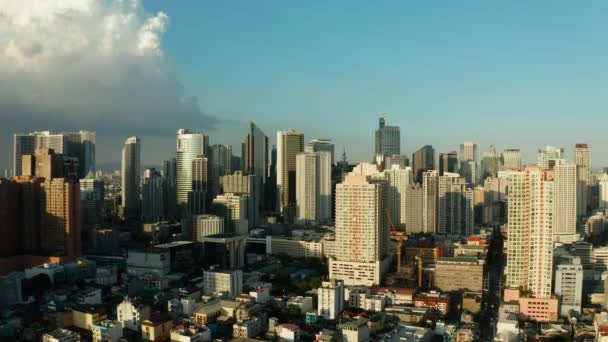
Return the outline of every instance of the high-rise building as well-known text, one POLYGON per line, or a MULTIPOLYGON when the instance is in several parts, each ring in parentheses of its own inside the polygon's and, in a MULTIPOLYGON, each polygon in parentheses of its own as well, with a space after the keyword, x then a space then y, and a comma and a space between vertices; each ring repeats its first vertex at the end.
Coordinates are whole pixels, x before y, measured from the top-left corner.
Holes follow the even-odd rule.
POLYGON ((296 155, 303 152, 304 140, 304 133, 291 130, 277 132, 277 189, 279 200, 279 209, 286 217, 288 222, 293 218, 295 213, 296 191, 296 155))
POLYGON ((477 146, 475 143, 468 141, 463 142, 465 143, 460 144, 460 156, 459 161, 461 162, 472 161, 477 161, 477 146))
POLYGON ((497 177, 499 171, 502 167, 502 157, 500 153, 496 152, 495 148, 493 146, 490 151, 483 153, 481 162, 480 171, 480 182, 484 180, 488 177, 497 177))
POLYGON ((50 255, 59 255, 71 258, 81 255, 80 212, 80 190, 78 182, 60 178, 47 180, 42 185, 42 198, 44 211, 43 212, 41 228, 41 249, 50 255))
POLYGON ((219 194, 219 177, 232 173, 231 160, 232 162, 232 147, 229 145, 221 145, 217 144, 210 147, 208 173, 208 181, 209 197, 219 194))
POLYGON ((440 234, 464 236, 468 236, 473 234, 474 217, 473 206, 473 191, 467 188, 466 180, 458 174, 452 173, 446 173, 442 176, 439 176, 438 197, 438 228, 437 232, 440 234))
POLYGON ((170 220, 177 218, 176 197, 176 171, 176 159, 172 158, 163 162, 163 208, 164 210, 163 217, 170 220))
POLYGON ((438 208, 439 174, 436 170, 423 171, 423 177, 422 185, 423 193, 422 213, 423 223, 423 232, 430 233, 438 233, 438 208))
POLYGON ((316 224, 327 223, 331 218, 331 153, 325 152, 306 152, 296 155, 296 221, 305 224, 316 224))
POLYGON ((440 153, 439 158, 439 170, 440 176, 446 173, 458 173, 458 159, 456 151, 452 151, 447 153, 440 153))
POLYGON ((382 156, 397 155, 401 154, 400 149, 400 128, 397 126, 387 126, 384 117, 379 118, 379 126, 375 132, 375 156, 382 156))
POLYGON ((389 229, 386 224, 385 216, 386 198, 386 182, 375 181, 369 176, 350 174, 345 177, 344 181, 336 186, 336 259, 330 259, 329 271, 331 279, 343 280, 346 285, 370 285, 379 284, 386 269, 385 260, 388 252, 389 236, 389 229))
POLYGON ((220 177, 220 187, 221 193, 230 193, 240 195, 246 195, 248 198, 248 214, 247 212, 248 223, 250 228, 262 223, 262 218, 260 214, 260 205, 259 203, 261 196, 262 189, 258 188, 262 182, 258 182, 256 175, 246 175, 241 171, 237 171, 233 174, 220 177))
POLYGON ((473 186, 478 183, 478 171, 477 164, 474 160, 471 160, 467 161, 461 161, 459 165, 459 174, 464 177, 468 184, 472 185, 473 186))
POLYGON ((546 179, 545 172, 538 167, 528 166, 522 171, 510 172, 508 178, 509 193, 508 198, 508 220, 509 224, 507 236, 508 241, 507 256, 507 268, 506 287, 519 287, 529 291, 535 298, 549 298, 551 294, 552 282, 553 247, 554 182, 546 179))
POLYGON ((58 178, 62 178, 64 170, 63 155, 57 154, 51 149, 37 148, 33 155, 22 155, 22 170, 21 174, 27 176, 33 176, 47 179, 58 178))
POLYGON ((104 181, 95 177, 92 171, 84 178, 80 180, 80 215, 81 229, 83 237, 83 241, 87 241, 91 245, 95 244, 96 230, 102 228, 104 221, 104 181))
POLYGON ((56 154, 62 154, 65 160, 73 159, 72 164, 78 167, 74 170, 75 178, 84 178, 89 171, 95 171, 95 144, 96 136, 95 132, 89 131, 81 131, 77 132, 53 134, 48 131, 37 131, 32 133, 14 135, 14 169, 15 175, 21 175, 22 167, 22 157, 25 155, 33 155, 37 148, 46 149, 53 149, 56 154))
POLYGON ((590 161, 590 152, 588 144, 575 144, 574 158, 577 169, 577 213, 578 217, 586 215, 589 208, 589 187, 591 178, 590 161))
POLYGON ((517 170, 515 171, 521 170, 522 166, 522 157, 520 149, 505 149, 503 152, 503 162, 505 170, 517 170))
POLYGON ((583 286, 583 266, 579 257, 570 255, 564 255, 559 258, 556 266, 555 277, 555 294, 560 296, 561 316, 568 316, 571 310, 581 313, 583 286))
POLYGON ((177 203, 176 205, 179 218, 187 215, 188 201, 188 195, 192 190, 192 164, 193 160, 204 153, 204 148, 205 140, 201 132, 194 132, 184 129, 177 130, 177 155, 176 160, 177 180, 176 178, 177 191, 176 195, 177 203))
POLYGON ((238 195, 230 193, 219 195, 213 200, 213 210, 215 214, 224 218, 224 228, 226 233, 248 234, 247 210, 248 206, 247 202, 248 200, 247 195, 238 195))
MULTIPOLYGON (((18 254, 20 251, 20 243, 21 237, 17 228, 21 220, 19 213, 21 204, 19 200, 20 189, 17 183, 0 177, 0 233, 3 239, 0 239, 0 258, 9 257, 18 254)), ((33 241, 37 236, 33 235, 32 238, 33 241)))
POLYGON ((490 225, 497 225, 504 224, 506 220, 506 213, 504 213, 507 185, 507 179, 499 177, 495 178, 486 178, 483 184, 484 194, 483 214, 482 223, 490 225))
POLYGON ((138 218, 140 209, 140 139, 136 136, 127 138, 122 149, 121 185, 121 204, 124 217, 138 218))
POLYGON ((326 152, 330 153, 331 157, 331 165, 335 165, 335 156, 334 145, 330 139, 312 139, 304 148, 304 152, 326 152))
POLYGON ((276 151, 273 151, 275 154, 274 164, 270 165, 271 159, 271 155, 269 151, 269 145, 268 138, 263 131, 252 122, 250 122, 248 133, 242 145, 242 170, 247 175, 255 175, 258 183, 256 187, 259 191, 259 197, 257 200, 257 213, 265 209, 273 212, 277 202, 276 185, 276 151))
POLYGON ((419 233, 424 231, 423 226, 423 188, 418 184, 413 184, 408 186, 406 192, 406 232, 411 233, 419 233))
POLYGON ((192 218, 192 240, 194 241, 203 242, 203 238, 207 236, 219 234, 224 233, 224 218, 217 216, 204 214, 206 215, 194 215, 192 218))
POLYGON ((577 227, 577 166, 573 164, 567 164, 559 163, 553 168, 554 176, 554 194, 555 192, 554 206, 555 210, 554 214, 554 225, 553 229, 554 235, 554 240, 562 242, 570 242, 578 240, 577 227))
POLYGON ((394 164, 390 169, 385 169, 382 174, 382 177, 388 182, 387 193, 388 207, 390 211, 392 221, 396 229, 403 231, 405 231, 407 220, 407 188, 413 183, 413 175, 410 167, 402 168, 394 164))
POLYGON ((209 189, 209 172, 208 174, 209 166, 208 159, 202 155, 200 155, 193 159, 192 158, 191 169, 191 189, 188 193, 187 200, 187 215, 199 215, 204 214, 207 210, 207 204, 210 196, 208 195, 209 189))
POLYGON ((538 150, 537 161, 538 166, 542 169, 548 169, 550 165, 550 161, 558 159, 564 159, 564 148, 560 148, 552 146, 546 146, 546 147, 538 150))
POLYGON ((603 210, 608 208, 608 175, 604 174, 599 180, 599 208, 603 210))
POLYGON ((413 165, 413 174, 416 182, 422 183, 423 173, 426 171, 435 169, 435 151, 431 145, 425 145, 415 152, 412 157, 413 165))
POLYGON ((164 217, 163 198, 163 180, 160 172, 153 168, 145 169, 142 181, 142 222, 147 223, 152 223, 161 221, 164 217))

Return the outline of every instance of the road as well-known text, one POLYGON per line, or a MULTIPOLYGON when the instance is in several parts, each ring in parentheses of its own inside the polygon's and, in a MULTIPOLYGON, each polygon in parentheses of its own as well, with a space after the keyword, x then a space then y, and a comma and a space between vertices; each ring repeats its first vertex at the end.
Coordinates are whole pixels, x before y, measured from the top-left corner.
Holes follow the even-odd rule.
POLYGON ((503 252, 503 238, 499 228, 495 228, 488 250, 488 254, 486 262, 486 275, 488 278, 488 289, 483 298, 481 307, 482 313, 480 320, 480 333, 481 341, 493 341, 494 337, 498 313, 498 309, 500 304, 500 286, 505 262, 505 258, 503 252))

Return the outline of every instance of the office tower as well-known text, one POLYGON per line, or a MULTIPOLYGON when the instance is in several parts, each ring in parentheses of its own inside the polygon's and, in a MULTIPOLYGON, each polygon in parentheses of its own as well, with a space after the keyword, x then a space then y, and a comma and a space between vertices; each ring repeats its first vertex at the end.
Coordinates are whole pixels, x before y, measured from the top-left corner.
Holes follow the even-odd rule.
POLYGON ((468 184, 473 185, 477 184, 478 182, 478 175, 477 164, 474 160, 471 160, 467 161, 461 161, 459 165, 459 174, 464 177, 468 184))
POLYGON ((59 255, 71 258, 81 255, 80 214, 80 193, 79 183, 74 181, 58 178, 57 179, 47 180, 42 184, 42 196, 44 212, 43 212, 41 228, 41 249, 50 255, 59 255))
POLYGON ((293 217, 295 212, 296 191, 295 187, 296 177, 296 156, 303 151, 303 147, 304 133, 291 130, 277 132, 277 189, 279 200, 279 210, 286 216, 288 223, 293 217))
POLYGON ((555 279, 555 294, 560 297, 561 315, 564 316, 568 316, 571 310, 581 313, 583 286, 583 266, 579 257, 570 255, 564 255, 559 258, 556 266, 555 279))
POLYGON ((410 167, 400 168, 399 166, 393 165, 391 168, 383 171, 382 176, 388 183, 387 193, 388 207, 390 211, 392 222, 397 230, 405 231, 407 220, 407 188, 413 183, 413 175, 410 167))
POLYGON ((219 193, 219 177, 232 173, 231 160, 232 162, 232 147, 229 145, 211 145, 208 159, 209 163, 208 172, 208 184, 209 196, 213 196, 213 197, 219 193))
POLYGON ((95 244, 96 230, 103 227, 105 212, 104 205, 104 184, 103 180, 99 179, 94 176, 93 172, 89 172, 86 178, 80 179, 80 211, 81 233, 83 237, 83 241, 87 241, 91 245, 95 244))
POLYGON ((522 166, 522 158, 521 151, 518 149, 505 149, 503 153, 503 159, 504 169, 507 170, 517 170, 515 171, 521 170, 522 166))
POLYGON ((486 178, 483 184, 484 194, 484 201, 483 218, 482 223, 490 225, 498 225, 506 223, 506 213, 504 213, 506 194, 508 180, 500 177, 495 178, 491 178, 486 178))
POLYGON ((330 153, 331 157, 331 165, 335 165, 335 156, 334 145, 330 139, 312 139, 305 147, 303 152, 326 152, 330 153))
POLYGON ((179 129, 177 132, 177 149, 176 161, 177 177, 176 181, 177 189, 176 196, 177 202, 176 203, 178 217, 183 217, 187 213, 188 205, 188 195, 192 190, 192 164, 193 160, 204 153, 204 138, 202 132, 194 132, 184 129, 179 129))
POLYGON ((331 218, 331 154, 328 152, 307 152, 296 155, 296 221, 302 224, 316 224, 327 223, 331 218))
POLYGON ((446 173, 458 173, 458 160, 456 151, 452 151, 447 153, 440 153, 439 158, 439 170, 440 176, 446 173))
POLYGON ((442 176, 438 177, 438 228, 437 232, 440 234, 449 235, 468 236, 473 234, 473 191, 467 188, 465 179, 454 173, 446 173, 442 176))
POLYGON ((398 166, 400 168, 404 168, 410 166, 408 157, 404 155, 389 155, 391 156, 386 156, 384 160, 384 168, 386 169, 390 169, 394 166, 398 166))
POLYGON ((33 155, 22 155, 22 170, 21 174, 27 176, 33 176, 46 179, 57 178, 62 178, 64 169, 63 155, 57 154, 51 149, 46 149, 38 148, 33 155))
POLYGON ((191 167, 191 189, 187 195, 187 212, 183 214, 196 215, 200 215, 206 213, 207 209, 207 202, 210 196, 208 195, 209 189, 209 181, 208 179, 209 175, 208 171, 209 167, 208 159, 202 155, 200 155, 193 159, 192 158, 191 167))
POLYGON ((176 197, 176 180, 176 159, 172 158, 163 162, 163 207, 164 211, 163 216, 166 219, 171 220, 177 218, 176 197))
POLYGON ((256 225, 262 224, 262 219, 259 211, 260 207, 261 190, 259 187, 261 183, 257 181, 257 175, 246 175, 241 171, 237 171, 233 174, 220 177, 220 187, 221 193, 230 193, 238 195, 248 195, 248 212, 247 216, 249 225, 250 228, 256 225))
POLYGON ((424 231, 423 226, 423 188, 418 184, 413 184, 408 186, 406 192, 406 233, 419 233, 424 231))
POLYGON ((274 164, 270 165, 272 155, 269 154, 269 147, 268 138, 263 131, 252 122, 250 122, 249 131, 242 146, 241 161, 243 173, 250 175, 255 175, 258 183, 257 188, 260 196, 257 200, 258 206, 257 213, 263 210, 274 211, 277 202, 276 185, 276 151, 273 151, 274 155, 274 164))
POLYGON ((485 191, 484 187, 480 186, 476 186, 473 190, 473 199, 474 221, 474 225, 480 225, 484 224, 485 202, 485 191))
POLYGON ((567 164, 559 163, 554 168, 554 191, 555 195, 554 202, 555 209, 554 216, 554 226, 553 228, 555 241, 566 242, 578 241, 577 226, 577 166, 573 164, 567 164))
POLYGON ((203 242, 203 237, 224 233, 224 218, 218 216, 212 215, 194 215, 192 218, 192 240, 194 241, 203 242))
POLYGON ((423 223, 423 232, 428 233, 438 233, 438 201, 439 179, 439 175, 437 171, 433 170, 423 172, 422 190, 423 188, 423 209, 422 213, 423 223))
POLYGON ((379 284, 386 269, 382 264, 388 252, 389 236, 389 229, 386 224, 385 216, 386 194, 386 182, 375 182, 368 176, 349 174, 342 183, 336 186, 336 259, 330 259, 329 270, 330 279, 343 280, 346 285, 370 285, 379 284))
POLYGON ((379 126, 375 132, 375 155, 385 156, 394 155, 400 155, 400 128, 397 126, 387 126, 385 122, 385 118, 381 117, 379 120, 379 126))
POLYGON ((477 146, 475 143, 468 141, 463 142, 465 143, 460 144, 460 156, 459 161, 461 162, 472 161, 477 161, 477 146))
POLYGON ((124 217, 135 218, 139 217, 140 201, 140 139, 136 136, 127 138, 122 149, 121 187, 121 203, 124 217))
POLYGON ((529 166, 522 171, 510 172, 508 178, 509 193, 508 198, 508 218, 509 226, 507 238, 509 242, 507 252, 507 270, 506 287, 518 287, 530 291, 531 295, 537 298, 549 298, 551 294, 553 254, 553 246, 554 182, 547 180, 544 172, 539 167, 529 166))
POLYGON ((237 195, 228 193, 226 194, 218 195, 213 201, 213 210, 215 214, 224 218, 224 228, 226 233, 248 234, 247 210, 248 206, 247 202, 248 200, 247 195, 237 195))
POLYGON ((578 176, 577 185, 577 216, 580 217, 587 214, 589 207, 589 185, 591 179, 590 160, 590 152, 588 144, 575 144, 574 158, 577 169, 577 178, 578 176))
POLYGON ((600 177, 598 184, 599 182, 599 208, 603 210, 608 209, 608 175, 605 174, 600 177))
POLYGON ((322 282, 322 286, 318 288, 318 304, 317 315, 322 317, 327 320, 332 320, 338 318, 338 317, 344 309, 344 283, 341 281, 331 280, 322 282))
POLYGON ((0 258, 8 257, 16 255, 20 252, 20 241, 22 238, 18 229, 21 218, 19 214, 21 204, 19 200, 19 184, 13 181, 2 178, 0 178, 0 233, 2 237, 0 240, 0 258))
POLYGON ((22 174, 22 157, 25 155, 33 155, 37 146, 37 141, 36 136, 30 133, 31 134, 14 134, 14 143, 13 150, 14 154, 13 169, 15 176, 18 176, 22 174))
MULTIPOLYGON (((70 133, 72 145, 77 147, 72 147, 78 155, 80 169, 79 172, 79 178, 83 178, 90 172, 95 172, 96 168, 96 133, 92 131, 81 130, 77 133, 70 133)), ((72 156, 71 152, 69 156, 72 156)))
POLYGON ((24 254, 41 254, 41 247, 42 231, 41 227, 42 221, 42 214, 45 210, 44 206, 42 185, 43 179, 24 176, 19 176, 11 179, 19 185, 19 195, 13 198, 18 198, 19 205, 21 208, 19 212, 20 219, 21 241, 21 248, 24 254))
POLYGON ((435 168, 434 159, 435 161, 435 151, 431 145, 425 145, 414 153, 412 157, 413 165, 413 174, 416 182, 422 183, 423 172, 430 170, 434 170, 435 168))
POLYGON ((546 147, 538 150, 537 161, 538 166, 542 169, 548 169, 550 165, 549 164, 550 160, 560 159, 564 159, 564 148, 559 148, 552 146, 546 146, 546 147))
POLYGON ((153 168, 145 169, 142 181, 142 222, 147 223, 152 223, 161 221, 164 217, 163 200, 163 180, 160 172, 153 168))
POLYGON ((480 171, 480 179, 479 177, 480 182, 484 180, 488 177, 497 177, 499 171, 502 167, 502 157, 499 152, 498 154, 493 146, 490 151, 483 153, 481 162, 480 171))

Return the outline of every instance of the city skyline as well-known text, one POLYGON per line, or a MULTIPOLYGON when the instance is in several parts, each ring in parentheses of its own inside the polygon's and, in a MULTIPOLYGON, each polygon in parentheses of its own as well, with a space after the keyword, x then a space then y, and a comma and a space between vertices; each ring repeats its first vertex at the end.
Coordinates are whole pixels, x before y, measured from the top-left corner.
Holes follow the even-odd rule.
POLYGON ((462 141, 475 141, 481 154, 494 144, 499 151, 509 148, 521 148, 525 163, 534 162, 537 149, 549 144, 566 148, 566 158, 572 160, 574 143, 588 143, 593 151, 592 168, 608 165, 601 126, 590 124, 601 119, 604 108, 602 90, 608 81, 600 72, 606 65, 598 35, 606 21, 605 3, 597 2, 581 7, 561 1, 548 8, 527 4, 486 4, 474 1, 462 6, 390 3, 386 6, 347 6, 339 1, 324 8, 277 3, 245 4, 237 9, 213 3, 169 3, 154 0, 133 6, 67 1, 45 7, 34 2, 29 6, 3 6, 3 14, 14 19, 7 28, 19 50, 0 54, 7 67, 0 70, 0 75, 14 86, 0 101, 4 122, 0 143, 0 168, 11 168, 12 134, 36 130, 73 131, 84 129, 98 132, 98 163, 119 163, 121 142, 132 134, 142 138, 142 162, 156 166, 173 154, 176 129, 202 130, 211 137, 212 144, 229 144, 238 150, 251 119, 274 141, 274 132, 291 128, 305 133, 306 139, 331 138, 339 154, 345 148, 351 161, 370 161, 373 156, 373 134, 379 116, 386 112, 388 124, 401 127, 401 151, 407 155, 428 143, 440 153, 456 150, 462 141), (101 47, 102 20, 114 14, 135 18, 122 28, 123 39, 111 42, 105 57, 81 44, 72 44, 65 57, 57 58, 65 42, 44 38, 59 32, 79 32, 101 47), (73 14, 72 30, 51 19, 69 9, 73 14), (18 28, 33 19, 42 19, 39 31, 28 33, 18 28), (76 57, 84 62, 57 76, 76 57), (147 78, 151 69, 161 72, 158 79, 147 78), (203 39, 200 47, 191 44, 198 35, 203 39), (115 86, 111 92, 95 84, 115 86), (253 27, 246 35, 238 29, 253 27), (135 76, 126 72, 135 66, 135 76), (54 82, 37 82, 42 77, 54 82), (365 17, 366 25, 357 25, 365 17))

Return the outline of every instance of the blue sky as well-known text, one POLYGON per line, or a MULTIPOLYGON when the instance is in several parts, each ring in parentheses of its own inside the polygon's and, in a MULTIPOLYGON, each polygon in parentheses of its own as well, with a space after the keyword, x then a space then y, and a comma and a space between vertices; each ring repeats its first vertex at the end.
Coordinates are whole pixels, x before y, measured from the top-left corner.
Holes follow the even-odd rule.
POLYGON ((213 142, 238 143, 241 139, 243 122, 254 119, 272 138, 277 129, 294 128, 305 132, 306 138, 327 137, 335 139, 338 150, 345 146, 352 159, 365 160, 372 155, 374 130, 379 113, 388 112, 388 123, 402 126, 402 149, 410 153, 423 144, 432 144, 440 151, 455 149, 462 140, 474 140, 482 152, 492 143, 498 148, 517 147, 523 149, 528 162, 535 159, 535 149, 546 144, 565 146, 570 155, 574 142, 590 142, 594 164, 608 162, 605 149, 608 92, 608 2, 591 1, 583 3, 570 1, 506 2, 470 1, 464 2, 356 1, 181 1, 149 0, 143 4, 150 11, 164 10, 172 20, 165 36, 165 49, 174 62, 187 93, 198 97, 204 110, 231 122, 211 134, 213 142))

